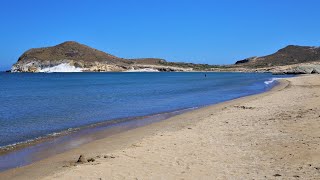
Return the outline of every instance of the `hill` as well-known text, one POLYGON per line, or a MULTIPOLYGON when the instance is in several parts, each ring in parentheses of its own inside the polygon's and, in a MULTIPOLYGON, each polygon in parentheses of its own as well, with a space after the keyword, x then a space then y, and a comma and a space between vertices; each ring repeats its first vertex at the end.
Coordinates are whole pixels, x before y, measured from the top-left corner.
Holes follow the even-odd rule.
POLYGON ((20 56, 17 63, 12 67, 12 71, 17 72, 40 72, 44 69, 52 68, 58 66, 62 64, 66 66, 72 66, 76 68, 84 69, 89 71, 93 67, 92 71, 107 70, 104 65, 110 65, 110 69, 115 68, 114 70, 120 69, 131 63, 129 61, 115 56, 98 50, 82 44, 72 41, 68 41, 52 47, 38 48, 34 48, 27 51, 20 56))
POLYGON ((279 50, 275 53, 270 55, 259 57, 253 57, 242 60, 237 61, 235 64, 239 66, 254 68, 270 67, 277 66, 291 65, 296 64, 303 63, 307 63, 311 62, 320 61, 320 47, 302 46, 290 45, 280 50, 279 50))
POLYGON ((97 72, 120 71, 182 71, 205 70, 210 70, 210 68, 215 66, 197 64, 168 62, 164 59, 152 58, 124 59, 104 52, 79 43, 72 41, 68 41, 52 47, 38 48, 34 48, 27 51, 20 56, 16 64, 13 65, 11 71, 14 72, 84 72, 97 72))
POLYGON ((22 54, 19 58, 16 64, 12 66, 11 72, 111 72, 118 72, 129 71, 133 72, 158 71, 216 71, 257 72, 263 72, 299 74, 312 73, 320 73, 320 47, 290 45, 270 55, 259 57, 252 57, 237 61, 234 65, 228 65, 224 66, 203 64, 199 64, 180 62, 171 62, 158 58, 147 58, 127 59, 118 57, 90 47, 73 41, 68 41, 51 47, 38 48, 31 49, 22 54))

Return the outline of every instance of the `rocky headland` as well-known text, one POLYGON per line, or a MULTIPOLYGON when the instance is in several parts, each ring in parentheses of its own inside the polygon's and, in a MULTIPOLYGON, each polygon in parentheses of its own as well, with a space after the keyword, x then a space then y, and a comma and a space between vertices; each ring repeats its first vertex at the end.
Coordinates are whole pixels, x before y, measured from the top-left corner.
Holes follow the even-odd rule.
POLYGON ((259 57, 252 57, 237 61, 230 70, 235 71, 242 71, 263 72, 271 72, 275 74, 314 74, 312 73, 319 74, 320 72, 320 47, 308 46, 302 46, 290 45, 286 47, 279 50, 275 53, 270 55, 259 57))
POLYGON ((12 66, 11 72, 173 72, 211 71, 216 72, 270 72, 276 74, 320 74, 320 47, 302 46, 298 46, 290 45, 270 55, 259 57, 252 57, 237 61, 232 65, 218 65, 198 64, 179 62, 170 62, 163 59, 153 58, 126 59, 115 56, 73 41, 68 41, 52 47, 38 48, 31 49, 22 54, 19 58, 17 63, 12 66))
POLYGON ((120 58, 79 43, 73 41, 69 41, 52 47, 30 49, 20 56, 17 63, 12 66, 11 72, 120 72, 127 71, 131 72, 142 71, 163 71, 167 72, 174 71, 191 71, 197 68, 198 65, 193 66, 192 64, 184 63, 174 63, 168 62, 164 59, 150 58, 128 59, 120 58))

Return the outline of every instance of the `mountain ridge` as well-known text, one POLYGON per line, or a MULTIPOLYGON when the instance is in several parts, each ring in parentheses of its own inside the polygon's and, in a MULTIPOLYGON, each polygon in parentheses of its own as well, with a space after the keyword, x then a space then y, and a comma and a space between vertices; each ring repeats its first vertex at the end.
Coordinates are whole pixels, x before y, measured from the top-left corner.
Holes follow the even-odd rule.
POLYGON ((301 73, 320 73, 320 47, 312 46, 307 46, 289 45, 272 54, 259 57, 255 56, 237 61, 232 65, 217 65, 199 64, 179 62, 170 62, 160 58, 145 58, 127 59, 118 57, 80 43, 73 41, 68 41, 51 47, 33 48, 23 53, 19 58, 16 64, 12 66, 11 72, 111 72, 140 71, 144 72, 149 71, 153 72, 158 71, 170 72, 171 71, 203 71, 226 72, 270 72, 279 74, 284 73, 300 74, 301 73))

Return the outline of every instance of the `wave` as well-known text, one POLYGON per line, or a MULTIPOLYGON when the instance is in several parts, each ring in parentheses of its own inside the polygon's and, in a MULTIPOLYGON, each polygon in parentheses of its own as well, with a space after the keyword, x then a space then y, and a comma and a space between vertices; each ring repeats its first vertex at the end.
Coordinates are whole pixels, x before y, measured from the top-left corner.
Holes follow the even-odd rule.
POLYGON ((0 151, 8 150, 16 148, 18 146, 24 146, 24 145, 36 143, 43 140, 51 138, 58 137, 72 133, 79 131, 82 128, 75 127, 77 128, 69 128, 66 130, 61 131, 57 132, 50 133, 42 136, 40 136, 30 139, 23 141, 18 142, 6 145, 0 146, 0 151))
POLYGON ((272 78, 266 81, 263 82, 267 85, 268 85, 272 84, 276 81, 282 78, 272 78))

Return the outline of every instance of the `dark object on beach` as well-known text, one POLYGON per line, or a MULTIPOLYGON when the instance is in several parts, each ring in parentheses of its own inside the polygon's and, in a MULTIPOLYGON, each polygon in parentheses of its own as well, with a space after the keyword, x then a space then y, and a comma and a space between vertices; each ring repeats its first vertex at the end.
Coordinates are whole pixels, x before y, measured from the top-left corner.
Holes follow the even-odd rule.
POLYGON ((254 109, 254 107, 240 106, 236 106, 238 105, 234 106, 235 108, 248 109, 254 109))
POLYGON ((114 156, 110 155, 112 156, 105 155, 104 158, 112 158, 112 159, 116 157, 114 156))
POLYGON ((77 163, 84 163, 88 162, 84 155, 80 155, 79 159, 78 159, 77 163))
POLYGON ((283 175, 277 174, 276 174, 272 176, 278 177, 283 175))
POLYGON ((96 160, 94 158, 90 158, 86 161, 90 162, 94 162, 96 160))

